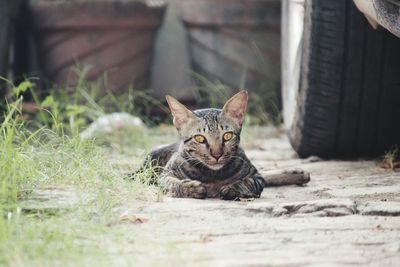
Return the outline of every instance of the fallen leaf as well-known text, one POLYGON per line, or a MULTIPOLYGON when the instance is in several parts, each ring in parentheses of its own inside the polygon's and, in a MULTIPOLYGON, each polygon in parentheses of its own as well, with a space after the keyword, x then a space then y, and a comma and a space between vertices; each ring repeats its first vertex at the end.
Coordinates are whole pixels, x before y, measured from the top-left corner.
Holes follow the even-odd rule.
POLYGON ((119 221, 128 221, 132 223, 139 224, 148 222, 149 220, 148 218, 140 217, 133 215, 122 215, 121 217, 120 215, 119 221))

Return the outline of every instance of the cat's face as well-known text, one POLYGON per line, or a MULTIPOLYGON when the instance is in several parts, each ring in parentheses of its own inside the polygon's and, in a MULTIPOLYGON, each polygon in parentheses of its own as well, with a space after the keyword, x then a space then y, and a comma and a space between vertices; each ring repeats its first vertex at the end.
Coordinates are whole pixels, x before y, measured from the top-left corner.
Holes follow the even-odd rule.
POLYGON ((216 170, 221 169, 235 153, 239 145, 241 128, 244 117, 244 113, 246 109, 248 96, 246 91, 241 91, 230 99, 225 105, 222 110, 218 109, 204 109, 191 112, 174 98, 167 96, 167 100, 174 118, 174 124, 177 128, 183 142, 183 148, 194 162, 199 162, 211 169, 216 170))

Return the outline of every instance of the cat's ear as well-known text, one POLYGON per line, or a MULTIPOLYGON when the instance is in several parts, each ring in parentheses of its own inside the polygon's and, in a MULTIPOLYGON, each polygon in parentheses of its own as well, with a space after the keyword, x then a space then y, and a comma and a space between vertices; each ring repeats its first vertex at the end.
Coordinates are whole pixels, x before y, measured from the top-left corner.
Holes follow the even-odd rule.
POLYGON ((168 95, 166 95, 166 99, 170 109, 173 116, 173 122, 178 131, 182 129, 184 125, 188 123, 190 121, 196 118, 192 111, 188 109, 176 99, 168 95))
POLYGON ((244 120, 244 115, 247 107, 248 99, 248 92, 244 90, 242 90, 229 99, 225 104, 222 110, 222 114, 232 119, 240 125, 242 125, 242 124, 244 120))

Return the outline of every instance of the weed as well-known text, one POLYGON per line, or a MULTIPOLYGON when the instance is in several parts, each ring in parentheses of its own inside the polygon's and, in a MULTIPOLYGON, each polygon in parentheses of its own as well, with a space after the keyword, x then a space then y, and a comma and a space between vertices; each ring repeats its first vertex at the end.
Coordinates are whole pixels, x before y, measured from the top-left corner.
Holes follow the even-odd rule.
MULTIPOLYGON (((118 214, 118 208, 127 203, 133 203, 139 199, 159 201, 160 193, 156 187, 150 185, 149 178, 145 175, 150 175, 151 169, 141 175, 140 179, 124 179, 124 174, 131 170, 127 168, 122 170, 111 161, 108 153, 113 147, 107 148, 100 146, 92 140, 82 140, 79 135, 80 128, 86 125, 78 120, 104 111, 93 102, 91 107, 93 112, 89 113, 87 108, 81 109, 80 99, 68 106, 58 99, 59 94, 55 93, 40 101, 39 97, 35 100, 38 111, 32 118, 36 119, 35 123, 27 119, 23 111, 23 102, 22 93, 30 90, 34 93, 34 83, 28 80, 17 86, 12 86, 12 90, 6 101, 6 110, 2 117, 2 123, 0 127, 0 266, 32 266, 77 265, 92 265, 101 263, 106 266, 110 266, 110 258, 114 258, 112 253, 104 253, 110 242, 117 242, 113 233, 122 236, 118 229, 109 229, 108 225, 118 214), (41 209, 31 208, 29 214, 22 211, 20 199, 29 199, 29 193, 39 188, 59 188, 63 190, 70 188, 78 193, 79 202, 71 209, 61 213, 47 213, 41 209), (68 130, 64 130, 64 123, 69 120, 68 130), (99 245, 101 238, 109 240, 99 245)), ((144 148, 138 149, 136 145, 141 142, 142 137, 138 134, 135 143, 130 147, 144 153, 144 148)), ((93 100, 81 92, 82 97, 89 101, 93 100)), ((48 201, 54 202, 51 194, 48 201)), ((115 248, 120 247, 114 243, 115 248)))
MULTIPOLYGON (((275 124, 279 124, 282 120, 278 105, 279 101, 278 96, 266 94, 262 95, 254 91, 250 91, 250 100, 248 104, 247 120, 250 124, 254 125, 267 124, 271 123, 275 124)), ((198 85, 197 88, 200 98, 200 104, 204 106, 218 107, 218 108, 222 107, 227 100, 235 93, 235 90, 224 84, 217 81, 213 82, 209 80, 205 77, 197 73, 192 73, 198 85)))
POLYGON ((383 156, 382 163, 381 163, 384 168, 387 168, 393 170, 400 167, 400 161, 399 163, 400 155, 400 150, 398 146, 393 146, 392 148, 385 152, 385 155, 383 156))

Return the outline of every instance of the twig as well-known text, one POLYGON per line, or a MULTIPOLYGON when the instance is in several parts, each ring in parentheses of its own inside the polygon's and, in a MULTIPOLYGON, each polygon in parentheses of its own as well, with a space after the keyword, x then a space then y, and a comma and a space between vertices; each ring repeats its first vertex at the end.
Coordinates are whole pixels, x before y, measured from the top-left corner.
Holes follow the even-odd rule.
POLYGON ((283 170, 275 171, 271 171, 262 173, 262 175, 265 181, 265 186, 271 186, 296 185, 302 185, 308 183, 310 180, 310 173, 299 169, 294 169, 296 170, 289 170, 281 171, 283 170))

